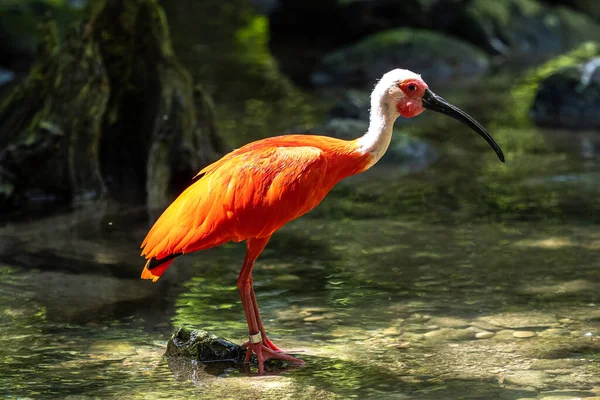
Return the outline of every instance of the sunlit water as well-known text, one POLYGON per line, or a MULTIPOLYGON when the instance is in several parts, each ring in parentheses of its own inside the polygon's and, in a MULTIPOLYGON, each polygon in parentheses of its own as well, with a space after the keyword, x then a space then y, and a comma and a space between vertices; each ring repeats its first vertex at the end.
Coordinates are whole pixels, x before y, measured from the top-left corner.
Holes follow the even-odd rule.
POLYGON ((600 169, 595 156, 585 156, 553 135, 534 131, 547 146, 542 154, 513 151, 509 141, 507 165, 499 165, 488 148, 448 157, 421 174, 399 175, 388 165, 343 184, 312 214, 294 222, 276 234, 256 265, 255 278, 258 300, 267 330, 278 345, 304 359, 307 365, 259 377, 232 366, 204 371, 202 366, 168 364, 163 355, 167 339, 176 327, 202 328, 240 343, 248 333, 235 284, 244 253, 244 244, 231 244, 179 259, 156 285, 136 279, 142 266, 136 249, 149 220, 140 210, 117 214, 81 212, 31 225, 10 224, 2 229, 3 254, 14 261, 0 268, 0 394, 15 398, 190 398, 286 398, 493 398, 512 399, 561 395, 587 398, 598 394, 600 383, 600 231, 597 226, 596 181, 600 169), (474 160, 471 166, 460 165, 465 156, 474 160), (544 169, 532 168, 533 163, 547 165, 544 169))

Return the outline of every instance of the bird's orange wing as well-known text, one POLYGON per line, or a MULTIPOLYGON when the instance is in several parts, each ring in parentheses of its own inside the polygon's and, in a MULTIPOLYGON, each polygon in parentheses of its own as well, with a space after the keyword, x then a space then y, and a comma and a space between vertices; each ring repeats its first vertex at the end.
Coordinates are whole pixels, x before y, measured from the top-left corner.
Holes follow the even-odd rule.
POLYGON ((169 256, 213 247, 232 240, 239 241, 252 237, 266 237, 289 221, 307 212, 318 204, 334 184, 326 183, 327 160, 321 149, 309 146, 289 147, 278 147, 270 143, 260 146, 260 141, 230 153, 201 171, 202 176, 180 195, 164 212, 151 229, 142 245, 142 254, 148 259, 161 259, 169 256))

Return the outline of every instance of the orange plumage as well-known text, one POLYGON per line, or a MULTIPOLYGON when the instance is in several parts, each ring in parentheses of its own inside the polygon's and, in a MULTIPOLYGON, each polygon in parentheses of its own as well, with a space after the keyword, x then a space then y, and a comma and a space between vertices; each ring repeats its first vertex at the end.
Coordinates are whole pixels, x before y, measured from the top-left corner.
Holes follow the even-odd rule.
MULTIPOLYGON (((356 143, 327 137, 306 135, 288 135, 260 140, 241 147, 200 171, 198 180, 188 187, 164 212, 153 226, 142 244, 142 255, 149 259, 162 259, 174 254, 184 254, 217 246, 230 241, 242 241, 247 239, 268 237, 288 222, 306 213, 319 204, 335 184, 345 177, 363 170, 369 157, 356 152, 356 143)), ((164 264, 150 270, 147 263, 141 278, 157 280, 167 268, 164 264)))
POLYGON ((141 278, 157 281, 176 257, 186 253, 209 248, 231 241, 247 240, 247 252, 237 283, 249 330, 249 341, 243 345, 247 348, 245 362, 249 362, 251 355, 255 354, 258 360, 258 370, 263 373, 265 360, 273 358, 298 363, 303 362, 280 351, 267 337, 260 316, 252 281, 252 266, 267 244, 272 234, 286 223, 306 213, 318 205, 337 182, 346 177, 366 170, 381 158, 390 144, 394 122, 401 115, 407 118, 415 117, 428 108, 456 119, 471 127, 489 143, 503 162, 504 156, 500 148, 486 130, 468 114, 433 93, 419 75, 407 70, 395 69, 385 74, 372 91, 369 128, 363 136, 355 140, 347 141, 322 136, 290 135, 265 139, 251 143, 232 152, 199 172, 198 179, 170 205, 152 227, 142 245, 142 255, 148 259, 141 278))

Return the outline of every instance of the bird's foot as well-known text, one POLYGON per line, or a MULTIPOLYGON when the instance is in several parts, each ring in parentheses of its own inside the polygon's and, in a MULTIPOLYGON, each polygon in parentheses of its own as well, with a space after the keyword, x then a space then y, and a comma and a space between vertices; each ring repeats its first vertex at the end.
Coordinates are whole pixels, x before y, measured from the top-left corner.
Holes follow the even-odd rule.
POLYGON ((245 344, 246 349, 247 347, 244 363, 249 363, 252 354, 256 355, 258 363, 258 371, 260 374, 264 373, 264 363, 268 360, 273 359, 286 361, 295 364, 300 365, 304 365, 304 361, 284 353, 280 351, 274 350, 270 347, 264 342, 258 343, 249 343, 245 344))

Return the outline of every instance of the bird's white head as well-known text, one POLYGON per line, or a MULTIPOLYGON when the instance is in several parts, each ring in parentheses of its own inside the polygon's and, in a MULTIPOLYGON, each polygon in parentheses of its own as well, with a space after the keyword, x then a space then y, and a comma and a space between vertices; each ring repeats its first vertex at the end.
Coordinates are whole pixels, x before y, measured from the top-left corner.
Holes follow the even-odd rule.
POLYGON ((399 116, 406 118, 411 118, 417 116, 425 110, 422 104, 422 99, 428 86, 419 75, 409 70, 403 69, 395 69, 385 73, 374 88, 371 98, 371 103, 372 110, 381 109, 388 116, 395 119, 399 116))
POLYGON ((504 162, 504 156, 500 148, 484 127, 468 114, 431 91, 420 75, 405 69, 395 69, 386 73, 375 86, 371 96, 371 118, 369 131, 359 143, 361 150, 370 152, 374 157, 374 163, 382 156, 390 142, 393 123, 400 116, 407 118, 415 117, 427 109, 447 115, 465 124, 474 130, 486 140, 496 152, 500 160, 504 162))

